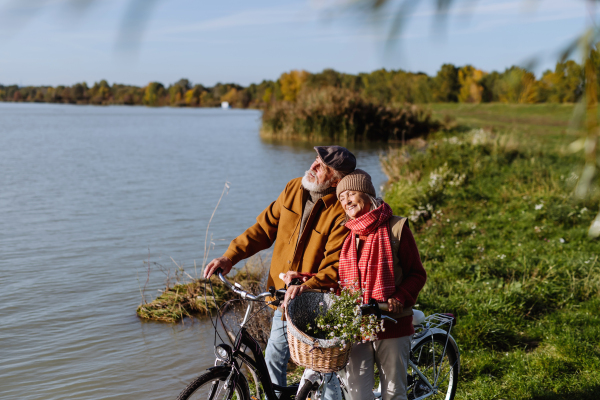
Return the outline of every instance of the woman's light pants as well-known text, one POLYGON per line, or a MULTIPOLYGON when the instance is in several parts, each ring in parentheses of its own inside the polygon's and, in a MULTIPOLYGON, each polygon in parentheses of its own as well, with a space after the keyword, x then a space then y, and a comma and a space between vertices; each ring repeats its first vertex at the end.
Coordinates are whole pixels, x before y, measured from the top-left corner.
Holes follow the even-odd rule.
POLYGON ((411 342, 411 336, 405 336, 400 338, 388 339, 356 344, 352 347, 348 365, 338 373, 344 382, 350 395, 350 400, 362 400, 373 399, 374 377, 374 366, 376 362, 380 373, 382 400, 406 400, 407 368, 411 342))

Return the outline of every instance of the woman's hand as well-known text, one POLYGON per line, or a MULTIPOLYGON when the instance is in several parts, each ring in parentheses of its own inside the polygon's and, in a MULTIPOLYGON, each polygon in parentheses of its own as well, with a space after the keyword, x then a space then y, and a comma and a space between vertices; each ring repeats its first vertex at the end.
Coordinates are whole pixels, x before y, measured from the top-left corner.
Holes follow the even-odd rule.
POLYGON ((397 313, 401 313, 403 310, 403 304, 394 298, 389 298, 388 301, 389 312, 396 314, 397 313))
POLYGON ((289 286, 291 281, 294 279, 300 279, 302 283, 306 282, 310 277, 300 273, 296 271, 289 271, 284 274, 285 273, 281 273, 279 276, 285 283, 285 284, 289 286))

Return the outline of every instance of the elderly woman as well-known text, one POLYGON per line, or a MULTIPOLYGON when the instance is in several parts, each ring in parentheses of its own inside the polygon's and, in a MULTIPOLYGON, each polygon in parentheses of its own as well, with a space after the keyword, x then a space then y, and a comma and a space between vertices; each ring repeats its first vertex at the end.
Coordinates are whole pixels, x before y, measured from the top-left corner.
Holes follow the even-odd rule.
POLYGON ((383 400, 392 400, 406 399, 407 367, 411 337, 414 333, 412 322, 412 307, 426 281, 426 276, 415 241, 406 219, 393 216, 390 206, 377 198, 369 173, 358 169, 342 179, 335 190, 347 217, 346 227, 351 231, 344 243, 340 256, 339 276, 342 286, 358 283, 363 292, 363 302, 367 303, 371 298, 389 305, 388 315, 397 320, 397 324, 386 320, 383 331, 379 333, 376 341, 360 343, 353 346, 348 364, 340 375, 345 377, 351 400, 373 399, 374 373, 374 363, 377 363, 380 375, 383 400))

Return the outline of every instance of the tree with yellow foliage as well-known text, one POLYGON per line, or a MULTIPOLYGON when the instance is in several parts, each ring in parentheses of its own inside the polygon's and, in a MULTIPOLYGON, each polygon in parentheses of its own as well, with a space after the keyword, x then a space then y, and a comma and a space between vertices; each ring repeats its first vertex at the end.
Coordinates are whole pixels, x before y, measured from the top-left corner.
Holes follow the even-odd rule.
POLYGON ((232 87, 231 89, 220 98, 221 102, 227 102, 231 105, 230 106, 234 107, 238 101, 238 91, 237 89, 232 87))
POLYGON ((477 69, 470 65, 467 65, 459 69, 458 74, 458 78, 460 86, 458 97, 459 102, 472 103, 480 103, 482 99, 483 87, 481 84, 482 79, 486 73, 477 69))
POLYGON ((309 75, 308 71, 300 70, 293 70, 288 73, 284 73, 280 76, 279 81, 282 93, 285 101, 295 102, 298 95, 303 85, 306 81, 309 75))

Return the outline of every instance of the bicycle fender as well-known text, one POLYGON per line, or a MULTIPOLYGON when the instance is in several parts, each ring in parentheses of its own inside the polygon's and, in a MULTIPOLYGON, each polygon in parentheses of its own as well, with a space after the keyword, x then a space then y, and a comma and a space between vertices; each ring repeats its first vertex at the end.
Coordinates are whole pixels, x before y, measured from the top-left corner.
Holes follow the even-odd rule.
POLYGON ((437 334, 444 336, 448 335, 448 344, 452 346, 456 352, 458 364, 458 371, 460 374, 460 352, 457 344, 455 340, 452 335, 443 330, 439 328, 430 328, 420 336, 414 335, 411 344, 411 350, 422 342, 433 336, 437 334))

